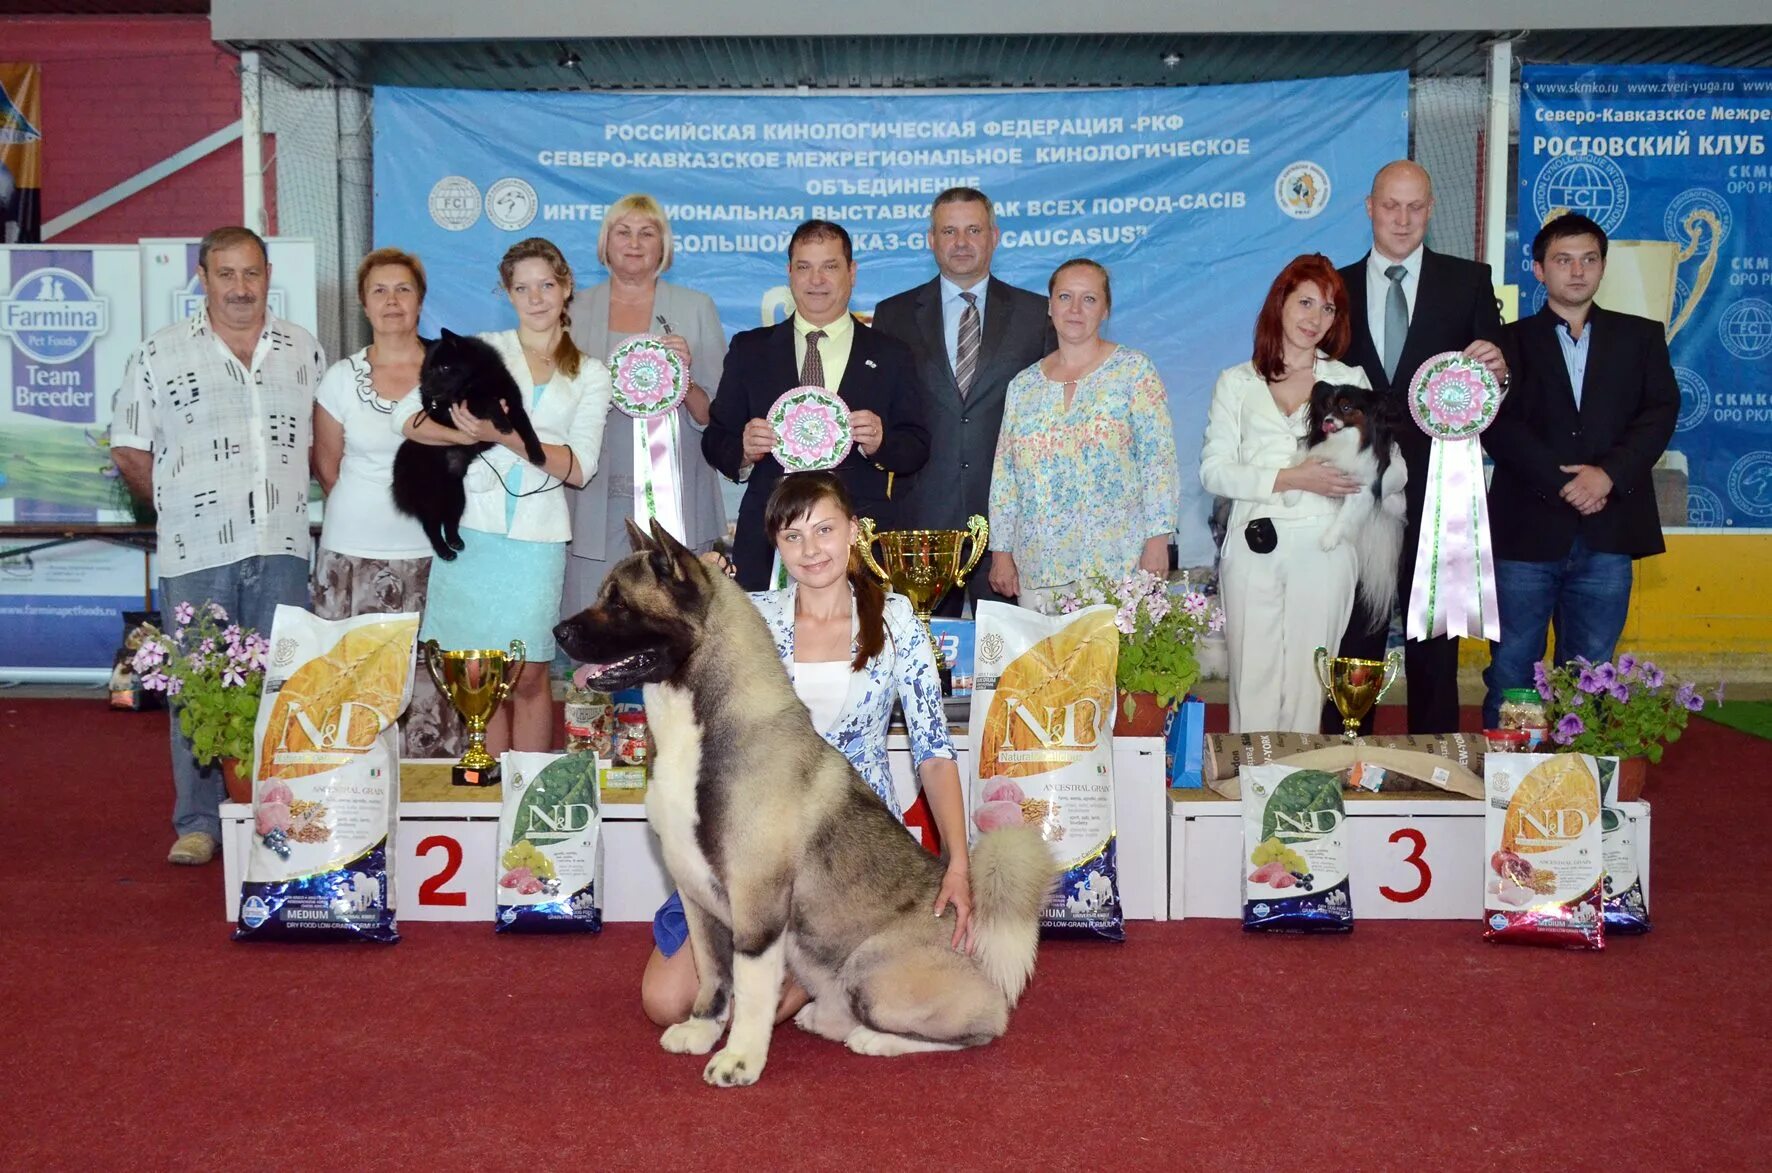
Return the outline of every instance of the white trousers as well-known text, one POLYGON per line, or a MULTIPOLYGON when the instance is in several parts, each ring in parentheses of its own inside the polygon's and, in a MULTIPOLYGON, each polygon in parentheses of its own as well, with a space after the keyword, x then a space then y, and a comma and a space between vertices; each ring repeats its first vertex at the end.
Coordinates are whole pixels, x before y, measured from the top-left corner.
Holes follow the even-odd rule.
POLYGON ((1356 587, 1356 561, 1352 546, 1345 541, 1326 553, 1318 542, 1331 521, 1329 517, 1276 523, 1278 547, 1267 555, 1251 552, 1240 528, 1227 535, 1220 570, 1220 598, 1224 608, 1229 678, 1231 732, 1319 732, 1325 694, 1315 673, 1314 658, 1318 646, 1336 652, 1353 607, 1356 587))

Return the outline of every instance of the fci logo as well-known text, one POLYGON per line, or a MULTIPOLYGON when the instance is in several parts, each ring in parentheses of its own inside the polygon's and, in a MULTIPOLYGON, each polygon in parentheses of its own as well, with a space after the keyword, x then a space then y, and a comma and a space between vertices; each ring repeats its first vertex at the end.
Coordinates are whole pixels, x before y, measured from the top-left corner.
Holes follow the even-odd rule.
POLYGON ((10 335, 17 349, 32 360, 48 364, 67 364, 86 352, 108 328, 108 299, 97 295, 81 276, 60 267, 47 267, 27 273, 14 286, 9 295, 0 299, 0 334, 10 335))

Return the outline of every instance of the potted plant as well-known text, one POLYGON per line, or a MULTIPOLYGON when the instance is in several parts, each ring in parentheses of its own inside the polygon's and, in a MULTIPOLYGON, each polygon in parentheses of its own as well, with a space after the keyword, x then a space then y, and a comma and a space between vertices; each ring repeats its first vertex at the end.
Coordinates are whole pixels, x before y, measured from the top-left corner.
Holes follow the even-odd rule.
POLYGON ((1116 608, 1115 625, 1121 634, 1116 681, 1119 697, 1115 733, 1124 736, 1161 736, 1166 711, 1187 695, 1200 676, 1195 643, 1204 632, 1221 629, 1224 615, 1204 594, 1191 588, 1185 579, 1173 585, 1151 572, 1140 569, 1118 580, 1098 576, 1085 582, 1077 593, 1059 596, 1058 609, 1066 615, 1084 607, 1106 602, 1116 608))
POLYGON ((142 624, 130 638, 141 637, 132 664, 145 689, 164 691, 176 709, 181 730, 190 741, 198 765, 220 762, 231 802, 250 802, 253 759, 253 730, 264 679, 268 641, 258 633, 231 623, 225 609, 211 600, 200 608, 182 602, 173 609, 177 628, 169 635, 149 623, 142 624))
MULTIPOLYGON (((1619 799, 1630 802, 1641 794, 1649 764, 1660 762, 1665 745, 1678 739, 1692 714, 1702 711, 1707 701, 1692 684, 1674 679, 1652 663, 1625 652, 1613 662, 1593 663, 1582 658, 1554 669, 1541 662, 1535 666, 1535 684, 1546 705, 1551 740, 1566 751, 1619 757, 1619 799)), ((1719 682, 1714 699, 1721 704, 1723 686, 1719 682)))

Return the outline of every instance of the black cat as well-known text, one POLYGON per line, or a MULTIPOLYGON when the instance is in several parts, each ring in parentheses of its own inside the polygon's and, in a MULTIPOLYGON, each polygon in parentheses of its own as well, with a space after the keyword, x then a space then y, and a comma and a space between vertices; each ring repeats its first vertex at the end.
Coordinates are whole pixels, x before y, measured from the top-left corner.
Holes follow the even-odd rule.
MULTIPOLYGON (((429 346, 420 373, 421 414, 444 426, 453 427, 450 406, 459 403, 477 417, 493 423, 501 432, 517 434, 523 441, 530 462, 540 465, 545 455, 523 404, 521 391, 495 347, 476 337, 458 335, 443 328, 440 338, 429 346)), ((420 522, 438 557, 452 561, 464 544, 458 532, 466 503, 464 479, 471 462, 495 445, 487 441, 469 445, 427 445, 407 438, 397 450, 393 466, 392 493, 396 508, 420 522)))

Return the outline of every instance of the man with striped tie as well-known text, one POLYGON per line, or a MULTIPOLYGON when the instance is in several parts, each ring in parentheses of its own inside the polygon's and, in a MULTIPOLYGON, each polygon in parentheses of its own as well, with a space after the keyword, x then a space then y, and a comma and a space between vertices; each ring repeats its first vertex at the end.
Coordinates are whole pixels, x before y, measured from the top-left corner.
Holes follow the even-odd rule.
MULTIPOLYGON (((1000 235, 989 198, 976 188, 955 187, 938 194, 931 208, 930 244, 939 272, 934 279, 879 302, 874 313, 874 328, 905 343, 916 358, 931 435, 929 463, 910 482, 902 505, 907 527, 962 530, 969 515, 987 516, 995 448, 1009 380, 1057 347, 1044 297, 1008 284, 991 275, 991 260, 1000 235)), ((991 589, 982 570, 969 581, 967 591, 971 598, 1004 600, 991 589)), ((948 592, 937 613, 959 616, 964 599, 960 592, 948 592)))

